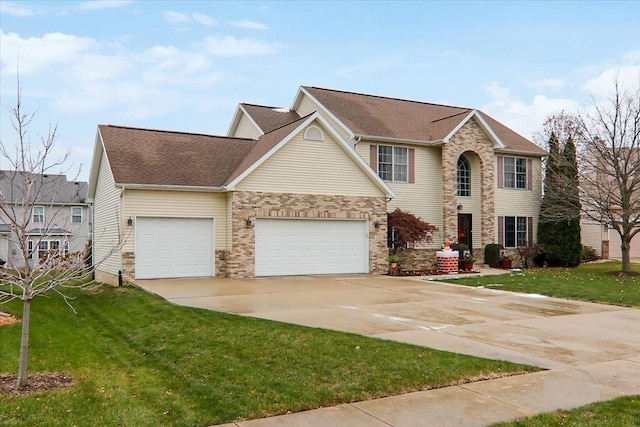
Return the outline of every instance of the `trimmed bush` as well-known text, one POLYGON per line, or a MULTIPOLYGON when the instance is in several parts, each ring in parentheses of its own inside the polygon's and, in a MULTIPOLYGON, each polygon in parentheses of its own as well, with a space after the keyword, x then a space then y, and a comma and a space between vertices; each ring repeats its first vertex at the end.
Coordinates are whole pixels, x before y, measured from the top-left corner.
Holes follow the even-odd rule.
POLYGON ((499 266, 500 254, 500 250, 504 248, 502 244, 486 244, 484 251, 484 263, 487 264, 493 268, 498 268, 499 266))

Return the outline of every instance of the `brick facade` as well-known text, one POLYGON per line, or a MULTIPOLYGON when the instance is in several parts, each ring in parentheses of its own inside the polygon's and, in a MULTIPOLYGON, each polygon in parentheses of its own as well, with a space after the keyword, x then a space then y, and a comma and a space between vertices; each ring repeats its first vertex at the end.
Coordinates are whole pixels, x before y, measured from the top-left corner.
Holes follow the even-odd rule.
POLYGON ((485 133, 475 121, 470 120, 454 135, 448 143, 444 144, 442 149, 443 187, 443 227, 442 234, 444 239, 453 242, 457 242, 458 220, 458 209, 459 199, 457 195, 457 162, 460 155, 477 156, 480 166, 481 196, 480 194, 481 230, 473 230, 476 235, 480 231, 482 249, 486 244, 494 242, 496 233, 495 214, 495 155, 492 142, 485 133))
POLYGON ((227 256, 227 275, 232 278, 253 277, 255 273, 255 228, 246 224, 247 219, 265 218, 336 219, 367 219, 369 224, 369 273, 382 273, 387 271, 387 264, 385 258, 388 252, 386 245, 386 197, 376 197, 273 193, 240 191, 233 193, 231 200, 232 217, 231 226, 232 246, 227 256), (373 226, 377 220, 379 228, 373 226))

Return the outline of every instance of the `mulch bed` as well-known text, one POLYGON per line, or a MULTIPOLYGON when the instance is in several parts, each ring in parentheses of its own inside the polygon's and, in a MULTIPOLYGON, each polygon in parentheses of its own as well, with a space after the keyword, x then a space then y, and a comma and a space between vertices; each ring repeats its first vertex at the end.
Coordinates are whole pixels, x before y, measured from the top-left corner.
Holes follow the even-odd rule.
POLYGON ((24 394, 36 392, 50 391, 61 388, 69 387, 74 385, 73 379, 64 373, 38 373, 28 376, 27 385, 23 388, 19 390, 16 388, 17 376, 16 374, 0 374, 0 394, 24 394))
MULTIPOLYGON (((394 274, 390 274, 397 277, 404 276, 449 276, 453 274, 441 272, 436 270, 401 270, 394 274)), ((469 270, 460 270, 458 273, 462 274, 479 273, 479 271, 469 270)))
POLYGON ((0 312, 0 326, 5 325, 11 325, 19 322, 20 321, 16 316, 0 312))

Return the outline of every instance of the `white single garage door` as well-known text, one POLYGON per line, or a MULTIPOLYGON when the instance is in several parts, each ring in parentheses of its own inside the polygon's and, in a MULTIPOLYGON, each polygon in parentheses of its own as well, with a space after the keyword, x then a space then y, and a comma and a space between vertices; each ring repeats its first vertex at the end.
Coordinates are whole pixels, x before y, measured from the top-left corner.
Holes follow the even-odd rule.
MULTIPOLYGON (((609 258, 622 258, 621 244, 621 240, 620 236, 617 232, 613 230, 609 230, 609 258)), ((630 258, 640 258, 640 238, 637 234, 631 241, 630 254, 630 258)))
POLYGON ((262 219, 258 218, 255 223, 255 276, 324 274, 368 273, 368 245, 367 222, 358 220, 315 220, 293 219, 262 219))
POLYGON ((135 247, 135 277, 139 279, 194 277, 213 276, 214 231, 213 224, 213 219, 191 218, 157 218, 137 217, 135 225, 136 234, 135 247))

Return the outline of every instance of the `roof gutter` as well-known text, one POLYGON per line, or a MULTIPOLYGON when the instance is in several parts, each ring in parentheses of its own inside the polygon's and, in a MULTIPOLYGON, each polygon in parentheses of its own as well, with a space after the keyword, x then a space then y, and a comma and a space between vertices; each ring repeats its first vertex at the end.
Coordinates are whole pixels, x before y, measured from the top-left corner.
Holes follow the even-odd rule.
POLYGON ((173 191, 206 192, 221 192, 228 191, 226 186, 217 187, 199 186, 173 185, 147 184, 118 183, 117 183, 116 186, 124 190, 136 189, 137 190, 169 190, 173 191))
POLYGON ((519 150, 509 149, 505 148, 501 148, 494 151, 497 153, 514 154, 526 155, 540 157, 546 157, 550 154, 546 153, 534 152, 519 150))
POLYGON ((398 138, 393 138, 381 136, 369 135, 364 135, 356 134, 354 138, 357 138, 358 142, 362 139, 378 142, 401 143, 411 144, 428 145, 434 146, 439 145, 445 142, 443 139, 433 140, 418 140, 398 138))

